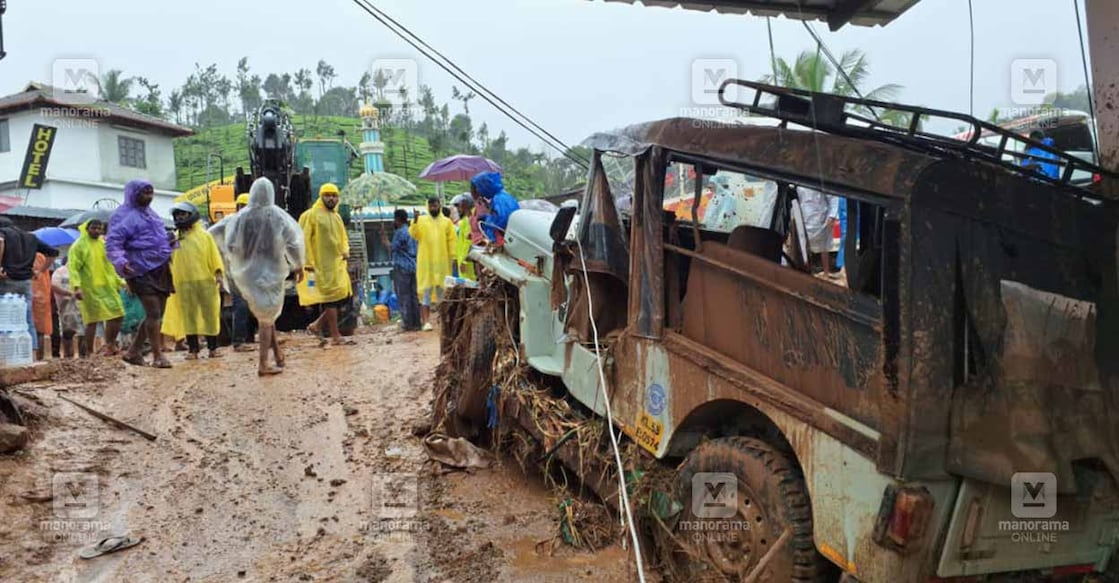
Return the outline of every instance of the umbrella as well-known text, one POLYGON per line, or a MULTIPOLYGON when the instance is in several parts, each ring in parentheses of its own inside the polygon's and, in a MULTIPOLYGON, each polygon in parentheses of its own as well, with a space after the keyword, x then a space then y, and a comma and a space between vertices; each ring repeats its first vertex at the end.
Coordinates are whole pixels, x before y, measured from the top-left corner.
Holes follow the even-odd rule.
POLYGON ((55 247, 60 247, 69 245, 76 241, 80 235, 79 231, 74 229, 55 227, 44 227, 31 232, 40 240, 45 244, 55 247))
POLYGON ((12 208, 23 204, 23 199, 18 196, 0 196, 0 212, 4 212, 12 208))
POLYGON ((79 226, 87 221, 96 219, 107 223, 112 213, 112 210, 98 209, 91 209, 93 210, 82 211, 68 218, 58 226, 62 228, 74 228, 79 226))
POLYGON ((481 156, 459 154, 451 156, 434 162, 429 165, 420 173, 419 178, 435 182, 458 181, 464 181, 469 180, 479 173, 490 171, 501 172, 501 167, 493 161, 481 156))
POLYGON ((415 197, 418 193, 416 187, 406 179, 398 175, 383 172, 365 174, 351 181, 343 188, 342 193, 343 200, 353 208, 377 206, 385 204, 395 204, 406 198, 415 197))

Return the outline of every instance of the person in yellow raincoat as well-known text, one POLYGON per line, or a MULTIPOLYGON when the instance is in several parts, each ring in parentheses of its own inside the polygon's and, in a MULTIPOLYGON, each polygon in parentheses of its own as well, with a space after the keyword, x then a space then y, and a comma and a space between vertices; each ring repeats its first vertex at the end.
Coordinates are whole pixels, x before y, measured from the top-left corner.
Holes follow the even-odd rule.
POLYGON ((120 291, 125 285, 108 258, 103 237, 107 225, 101 220, 89 220, 79 227, 80 236, 70 248, 67 262, 70 275, 70 289, 77 300, 85 330, 82 340, 85 348, 78 350, 84 358, 91 354, 98 323, 104 323, 105 353, 114 356, 119 350, 117 340, 125 313, 120 291))
POLYGON ((161 333, 179 340, 186 337, 189 352, 186 358, 190 360, 197 359, 201 348, 199 336, 205 336, 210 358, 220 357, 217 337, 220 332, 221 286, 223 266, 218 247, 213 238, 201 225, 199 210, 190 202, 179 202, 172 207, 172 214, 177 232, 177 245, 173 251, 171 259, 171 271, 175 291, 169 296, 161 329, 161 333))
MULTIPOLYGON (((337 212, 340 196, 338 187, 332 183, 326 183, 320 188, 318 201, 300 216, 299 224, 303 231, 307 262, 304 268, 308 275, 297 287, 301 306, 318 305, 323 310, 319 318, 308 327, 308 331, 317 335, 322 331, 330 335, 335 345, 354 344, 354 340, 342 340, 338 324, 338 311, 352 297, 352 285, 347 269, 347 262, 349 254, 349 241, 343 221, 337 212)), ((321 342, 325 346, 325 337, 321 342)))
POLYGON ((452 206, 456 207, 460 217, 455 226, 456 238, 455 242, 454 255, 459 277, 472 281, 476 281, 475 267, 473 262, 466 259, 472 245, 472 229, 471 220, 474 214, 474 201, 470 193, 464 193, 455 197, 452 201, 452 206))
POLYGON ((424 330, 432 330, 430 319, 431 307, 441 301, 445 278, 451 274, 454 255, 455 235, 454 225, 442 212, 441 203, 439 197, 428 198, 428 215, 421 216, 417 210, 414 214, 413 221, 408 232, 417 243, 417 286, 420 291, 421 315, 424 330))

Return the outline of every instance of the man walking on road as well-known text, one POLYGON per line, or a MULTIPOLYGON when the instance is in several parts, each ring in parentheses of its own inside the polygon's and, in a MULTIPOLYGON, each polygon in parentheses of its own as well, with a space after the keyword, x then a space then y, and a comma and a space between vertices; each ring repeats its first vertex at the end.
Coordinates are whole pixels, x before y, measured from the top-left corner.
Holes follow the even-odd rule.
POLYGON ((258 376, 281 374, 285 361, 275 334, 274 325, 284 306, 284 282, 290 276, 298 283, 302 280, 305 261, 304 236, 300 227, 287 213, 274 204, 274 188, 267 178, 259 178, 251 186, 247 208, 211 228, 210 232, 229 259, 227 272, 245 299, 260 325, 258 376), (270 349, 274 354, 275 366, 268 364, 268 356, 270 349))
POLYGON ((394 230, 391 243, 382 227, 381 235, 384 246, 390 249, 392 265, 392 274, 393 290, 398 300, 402 318, 401 329, 406 332, 417 331, 421 328, 416 281, 416 263, 417 245, 409 233, 407 212, 403 209, 395 209, 393 223, 394 230))
MULTIPOLYGON (((349 255, 349 241, 343 221, 337 212, 340 196, 337 186, 332 183, 326 183, 320 188, 319 197, 313 206, 301 215, 299 222, 304 234, 307 259, 306 269, 310 274, 298 288, 301 305, 318 305, 322 310, 320 317, 307 329, 318 336, 320 330, 331 337, 334 345, 355 344, 353 340, 342 340, 338 324, 338 312, 349 300, 352 295, 352 285, 347 269, 347 262, 349 255)), ((321 341, 322 346, 326 345, 325 336, 321 341)))
POLYGON ((124 285, 124 280, 119 277, 108 258, 103 237, 106 224, 100 220, 92 219, 79 226, 80 237, 70 248, 68 255, 68 264, 70 275, 70 288, 77 300, 85 330, 82 340, 84 346, 80 352, 84 357, 92 354, 94 339, 98 323, 104 323, 105 355, 114 356, 119 352, 118 341, 124 314, 124 308, 120 290, 124 285))
POLYGON ((171 212, 177 231, 177 246, 172 253, 171 266, 175 291, 168 300, 166 314, 161 331, 177 340, 185 336, 188 347, 187 360, 197 360, 201 349, 199 336, 205 337, 210 359, 220 357, 217 337, 220 332, 222 261, 215 240, 200 224, 200 213, 191 202, 181 202, 174 205, 171 212))
POLYGON ((163 355, 160 329, 167 298, 174 290, 170 265, 171 247, 163 221, 150 207, 154 194, 154 187, 145 179, 134 179, 124 186, 124 204, 111 215, 105 245, 107 254, 117 273, 124 278, 129 288, 139 299, 146 315, 124 358, 127 363, 141 366, 145 364, 141 351, 146 339, 153 353, 152 367, 170 368, 171 364, 163 355))
POLYGON ((439 197, 430 197, 427 204, 428 215, 421 216, 418 211, 414 211, 413 222, 408 231, 417 244, 417 285, 420 291, 421 318, 423 322, 423 330, 428 331, 433 329, 430 319, 432 307, 438 304, 442 297, 445 278, 451 274, 455 240, 454 226, 450 219, 443 215, 439 197))

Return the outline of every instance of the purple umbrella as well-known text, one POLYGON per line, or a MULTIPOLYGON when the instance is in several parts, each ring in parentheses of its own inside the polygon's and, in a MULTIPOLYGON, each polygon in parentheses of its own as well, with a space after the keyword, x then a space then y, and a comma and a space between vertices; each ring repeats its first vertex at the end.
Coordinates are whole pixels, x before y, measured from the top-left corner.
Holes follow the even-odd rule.
POLYGON ((451 156, 434 162, 429 165, 419 174, 419 178, 435 182, 458 181, 464 181, 469 180, 479 173, 489 171, 502 172, 501 166, 490 160, 481 156, 459 154, 451 156))

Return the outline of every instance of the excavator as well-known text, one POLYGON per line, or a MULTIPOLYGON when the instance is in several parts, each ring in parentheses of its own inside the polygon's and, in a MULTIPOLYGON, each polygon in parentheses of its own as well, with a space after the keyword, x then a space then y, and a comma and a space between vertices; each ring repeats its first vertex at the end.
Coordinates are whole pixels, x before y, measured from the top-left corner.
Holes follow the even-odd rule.
MULTIPOLYGON (((291 118, 278 101, 268 100, 246 119, 246 136, 250 161, 248 173, 244 167, 237 166, 232 185, 218 185, 210 189, 210 212, 212 220, 235 211, 235 197, 249 191, 254 180, 263 177, 271 181, 274 187, 276 205, 288 212, 296 221, 313 203, 318 187, 327 182, 332 182, 342 188, 348 180, 348 164, 355 155, 353 147, 342 139, 319 139, 297 140, 291 118)), ((276 323, 277 329, 284 331, 303 329, 318 316, 317 310, 300 306, 293 282, 289 282, 283 311, 276 323)), ((356 310, 343 310, 338 317, 342 334, 351 333, 356 325, 356 310)), ((348 218, 348 208, 339 210, 344 220, 348 218)))

